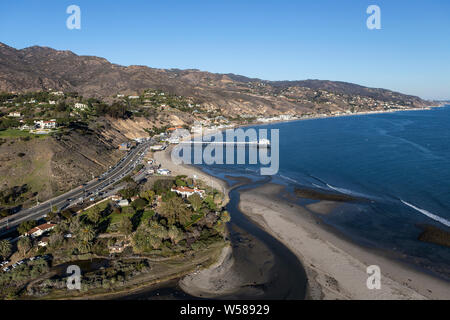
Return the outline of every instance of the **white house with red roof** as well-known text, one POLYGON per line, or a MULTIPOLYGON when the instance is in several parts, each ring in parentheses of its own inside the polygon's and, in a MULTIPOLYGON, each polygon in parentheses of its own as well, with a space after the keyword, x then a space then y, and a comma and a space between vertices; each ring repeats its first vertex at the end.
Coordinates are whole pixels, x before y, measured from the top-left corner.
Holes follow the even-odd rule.
POLYGON ((25 235, 27 236, 38 237, 45 233, 46 232, 48 232, 56 227, 56 224, 46 223, 41 225, 40 225, 28 231, 25 235))
POLYGON ((172 193, 173 192, 176 192, 177 194, 182 196, 184 197, 188 197, 194 194, 198 194, 202 199, 205 194, 205 191, 200 189, 181 186, 182 187, 171 188, 172 193))
POLYGON ((38 128, 45 129, 55 129, 57 127, 57 123, 55 119, 51 119, 53 120, 46 121, 42 120, 37 121, 33 121, 40 127, 38 128))

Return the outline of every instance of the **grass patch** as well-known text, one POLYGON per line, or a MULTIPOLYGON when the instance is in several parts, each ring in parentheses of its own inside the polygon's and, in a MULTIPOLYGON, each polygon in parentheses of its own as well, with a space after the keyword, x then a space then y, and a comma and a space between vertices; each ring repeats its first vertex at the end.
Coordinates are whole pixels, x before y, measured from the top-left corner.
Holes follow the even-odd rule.
POLYGON ((141 221, 143 221, 151 219, 155 214, 156 213, 152 210, 147 210, 145 211, 144 211, 141 217, 141 221))
POLYGON ((6 130, 0 131, 0 138, 23 138, 27 137, 34 138, 43 138, 47 135, 37 135, 33 134, 28 131, 24 131, 16 129, 8 129, 6 130))

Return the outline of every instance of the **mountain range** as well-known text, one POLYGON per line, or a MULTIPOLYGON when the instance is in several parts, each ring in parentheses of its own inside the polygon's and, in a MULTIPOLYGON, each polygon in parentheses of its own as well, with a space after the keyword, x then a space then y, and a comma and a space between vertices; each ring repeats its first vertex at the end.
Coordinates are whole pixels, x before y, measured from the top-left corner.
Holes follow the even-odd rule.
POLYGON ((225 114, 249 114, 253 115, 285 113, 289 112, 299 114, 336 112, 351 109, 358 111, 377 110, 391 106, 412 107, 421 107, 433 104, 418 97, 399 93, 384 89, 370 88, 350 83, 320 80, 288 81, 269 81, 232 74, 218 74, 196 70, 160 69, 143 66, 123 66, 111 63, 103 58, 92 56, 80 56, 70 51, 61 51, 46 47, 34 46, 18 50, 0 42, 0 91, 9 92, 17 92, 47 90, 59 90, 67 92, 77 92, 87 97, 100 97, 104 99, 111 99, 118 94, 135 94, 149 88, 161 90, 175 94, 190 97, 209 108, 220 109, 225 114))

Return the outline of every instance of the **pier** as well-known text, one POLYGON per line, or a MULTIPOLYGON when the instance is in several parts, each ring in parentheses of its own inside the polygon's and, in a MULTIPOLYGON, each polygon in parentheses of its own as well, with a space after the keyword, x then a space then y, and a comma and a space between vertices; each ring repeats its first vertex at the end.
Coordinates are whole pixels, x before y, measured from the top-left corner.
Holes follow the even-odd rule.
POLYGON ((258 141, 194 141, 191 140, 187 141, 182 141, 178 144, 196 144, 221 145, 225 145, 246 146, 250 146, 261 147, 270 148, 271 144, 269 140, 267 139, 262 139, 258 141))

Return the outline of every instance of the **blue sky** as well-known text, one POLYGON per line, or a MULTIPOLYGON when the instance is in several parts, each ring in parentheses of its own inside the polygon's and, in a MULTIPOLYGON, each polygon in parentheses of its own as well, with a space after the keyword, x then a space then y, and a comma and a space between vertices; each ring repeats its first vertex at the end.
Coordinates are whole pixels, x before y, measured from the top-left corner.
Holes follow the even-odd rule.
POLYGON ((113 0, 34 0, 17 0, 0 2, 0 41, 17 48, 38 45, 73 51, 78 54, 100 56, 120 65, 144 65, 160 68, 191 68, 220 73, 233 73, 270 80, 322 79, 347 81, 373 87, 382 87, 420 96, 425 98, 450 99, 450 0, 390 0, 386 1, 344 0, 206 0, 113 0), (367 6, 377 4, 381 9, 382 30, 369 30, 366 26, 367 6), (81 8, 81 30, 66 29, 66 8, 73 3, 81 8))

